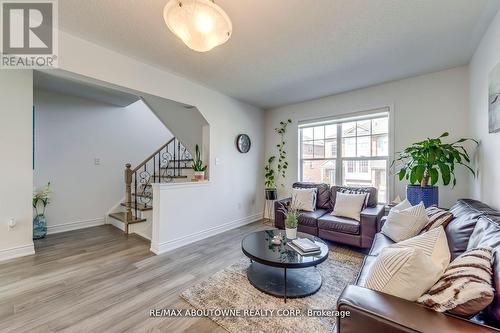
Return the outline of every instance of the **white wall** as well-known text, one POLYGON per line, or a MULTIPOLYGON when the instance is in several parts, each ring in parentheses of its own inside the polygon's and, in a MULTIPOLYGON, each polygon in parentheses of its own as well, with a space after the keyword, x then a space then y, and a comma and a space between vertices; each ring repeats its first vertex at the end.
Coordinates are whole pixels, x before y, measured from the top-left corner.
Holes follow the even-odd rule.
POLYGON ((124 167, 127 162, 134 166, 140 163, 173 136, 143 102, 139 101, 124 108, 96 101, 46 91, 36 90, 34 95, 35 115, 35 162, 34 183, 38 188, 50 181, 53 188, 52 201, 46 213, 49 233, 69 230, 87 226, 103 224, 107 212, 124 197, 124 167), (100 165, 95 165, 95 158, 100 159, 100 165))
POLYGON ((470 116, 469 120, 471 128, 471 135, 481 141, 480 148, 476 158, 476 166, 479 170, 479 176, 475 179, 471 178, 471 191, 474 198, 481 200, 497 209, 500 209, 500 133, 490 134, 488 130, 488 77, 490 72, 500 61, 500 11, 494 19, 479 45, 471 61, 469 69, 470 73, 470 116))
MULTIPOLYGON (((210 125, 210 160, 206 161, 210 168, 210 177, 209 196, 213 202, 213 214, 205 228, 215 228, 255 216, 263 211, 263 162, 264 140, 262 130, 264 123, 263 111, 188 80, 72 36, 61 33, 59 65, 62 69, 147 93, 197 107, 210 125), (252 138, 252 148, 248 154, 240 154, 235 147, 236 136, 241 133, 246 133, 252 138), (219 164, 215 163, 218 158, 219 164)), ((205 212, 194 205, 192 211, 197 212, 194 223, 204 219, 205 212)), ((185 229, 186 233, 199 232, 200 226, 194 230, 185 229)), ((197 201, 195 192, 191 199, 197 201)), ((185 223, 185 221, 173 221, 173 223, 185 223)), ((183 198, 177 198, 179 203, 183 198)))
MULTIPOLYGON (((450 131, 451 139, 468 136, 468 70, 466 66, 392 82, 318 99, 273 109, 268 112, 266 118, 266 156, 276 152, 275 147, 278 139, 273 130, 281 120, 292 119, 293 123, 288 130, 287 141, 290 167, 285 184, 286 188, 280 192, 280 196, 285 196, 289 194, 292 183, 298 179, 298 138, 297 121, 332 116, 337 116, 388 106, 393 107, 394 125, 394 143, 395 151, 399 151, 409 144, 428 137, 437 137, 445 131, 450 131)), ((440 186, 440 204, 445 207, 449 206, 458 198, 468 196, 468 180, 465 170, 457 170, 457 186, 453 188, 440 186)), ((405 197, 405 183, 395 181, 395 194, 391 199, 398 195, 405 197)))
POLYGON ((32 85, 33 78, 31 70, 9 70, 1 69, 0 74, 0 174, 2 178, 0 185, 0 260, 23 255, 34 253, 32 237, 32 211, 31 202, 33 178, 32 171, 32 108, 33 102, 32 85), (15 219, 17 225, 9 231, 8 225, 9 219, 15 219))

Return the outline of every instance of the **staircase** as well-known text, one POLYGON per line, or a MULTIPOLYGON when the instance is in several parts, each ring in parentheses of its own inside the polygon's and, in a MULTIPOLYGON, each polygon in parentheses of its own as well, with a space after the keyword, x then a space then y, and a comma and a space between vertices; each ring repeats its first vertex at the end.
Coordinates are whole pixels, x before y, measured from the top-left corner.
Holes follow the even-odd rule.
POLYGON ((147 218, 145 213, 153 209, 153 183, 164 183, 189 181, 188 170, 192 170, 192 163, 193 159, 191 153, 174 137, 156 151, 136 167, 132 169, 131 164, 126 164, 124 173, 125 183, 125 201, 120 204, 122 211, 120 211, 109 214, 110 217, 123 223, 125 227, 125 233, 129 234, 129 225, 146 222, 147 218))

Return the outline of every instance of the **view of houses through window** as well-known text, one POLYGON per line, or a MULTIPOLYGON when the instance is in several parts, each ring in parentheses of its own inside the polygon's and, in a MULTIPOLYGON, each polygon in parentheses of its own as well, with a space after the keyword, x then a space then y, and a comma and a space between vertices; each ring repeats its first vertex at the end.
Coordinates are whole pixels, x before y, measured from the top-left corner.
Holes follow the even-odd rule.
POLYGON ((379 202, 387 202, 388 191, 387 186, 387 174, 389 159, 389 121, 387 112, 383 112, 353 120, 353 118, 317 123, 313 125, 303 124, 299 126, 301 181, 322 182, 332 185, 363 186, 372 186, 378 188, 378 196, 379 202))

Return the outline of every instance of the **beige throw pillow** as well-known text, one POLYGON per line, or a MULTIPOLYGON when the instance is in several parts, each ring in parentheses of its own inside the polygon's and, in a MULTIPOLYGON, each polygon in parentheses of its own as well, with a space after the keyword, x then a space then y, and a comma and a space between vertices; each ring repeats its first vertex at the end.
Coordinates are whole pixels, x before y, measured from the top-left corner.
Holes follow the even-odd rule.
POLYGON ((430 256, 426 255, 424 250, 418 248, 404 247, 400 248, 396 247, 387 247, 383 249, 370 269, 364 287, 405 299, 411 301, 415 301, 435 283, 441 272, 441 267, 434 264, 430 256))
POLYGON ((313 212, 316 207, 316 188, 292 188, 291 204, 292 208, 300 210, 313 212))
POLYGON ((412 207, 411 203, 406 199, 405 199, 390 209, 393 210, 398 211, 406 209, 412 207))
POLYGON ((366 198, 366 194, 352 194, 337 192, 336 197, 334 209, 331 214, 331 215, 350 218, 355 220, 360 221, 360 214, 366 198))
POLYGON ((394 248, 414 248, 421 249, 426 255, 430 257, 433 263, 440 268, 439 275, 435 277, 436 281, 444 273, 450 262, 451 257, 448 245, 446 234, 442 226, 439 227, 427 232, 398 243, 388 246, 394 248))
POLYGON ((428 224, 429 220, 423 202, 419 204, 403 210, 391 210, 381 230, 381 232, 396 242, 399 242, 415 236, 428 224))

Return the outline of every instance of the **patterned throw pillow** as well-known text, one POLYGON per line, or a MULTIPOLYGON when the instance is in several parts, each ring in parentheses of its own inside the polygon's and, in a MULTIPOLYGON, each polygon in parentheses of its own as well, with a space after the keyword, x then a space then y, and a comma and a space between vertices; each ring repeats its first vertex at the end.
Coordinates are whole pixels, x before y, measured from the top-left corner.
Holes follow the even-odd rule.
POLYGON ((361 210, 364 210, 368 205, 369 200, 370 196, 370 191, 369 189, 361 188, 340 188, 336 191, 339 193, 350 194, 366 194, 366 196, 361 210))
POLYGON ((399 248, 395 247, 385 247, 381 252, 369 270, 364 287, 411 301, 415 301, 427 290, 432 286, 439 277, 442 271, 440 266, 433 263, 432 258, 425 253, 423 249, 406 247, 399 248))
POLYGON ((493 254, 493 249, 489 247, 480 247, 468 251, 459 256, 452 261, 436 284, 428 291, 418 299, 418 302, 438 312, 447 312, 461 316, 469 317, 479 312, 488 306, 492 302, 494 295, 491 279, 492 273, 491 262, 493 254))
POLYGON ((425 209, 429 219, 429 223, 422 229, 421 233, 434 229, 440 226, 444 228, 453 220, 454 216, 450 211, 440 208, 436 206, 432 206, 425 209))

